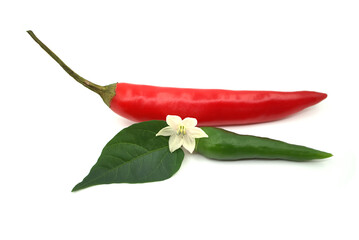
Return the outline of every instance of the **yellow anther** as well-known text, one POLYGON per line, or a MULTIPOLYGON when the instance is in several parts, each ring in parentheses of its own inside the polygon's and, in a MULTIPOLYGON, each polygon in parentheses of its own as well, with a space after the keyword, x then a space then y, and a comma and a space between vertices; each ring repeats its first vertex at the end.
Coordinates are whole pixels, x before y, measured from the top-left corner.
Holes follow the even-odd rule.
POLYGON ((180 126, 179 127, 177 131, 177 135, 185 135, 186 133, 185 127, 182 125, 180 126))

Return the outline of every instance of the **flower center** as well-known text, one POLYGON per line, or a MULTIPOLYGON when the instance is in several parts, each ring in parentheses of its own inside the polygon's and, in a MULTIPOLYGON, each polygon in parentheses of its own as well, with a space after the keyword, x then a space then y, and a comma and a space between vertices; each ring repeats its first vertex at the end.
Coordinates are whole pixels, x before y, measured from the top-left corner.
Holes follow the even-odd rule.
POLYGON ((181 125, 182 126, 179 126, 177 131, 177 135, 182 135, 182 136, 186 135, 186 131, 185 126, 181 125))

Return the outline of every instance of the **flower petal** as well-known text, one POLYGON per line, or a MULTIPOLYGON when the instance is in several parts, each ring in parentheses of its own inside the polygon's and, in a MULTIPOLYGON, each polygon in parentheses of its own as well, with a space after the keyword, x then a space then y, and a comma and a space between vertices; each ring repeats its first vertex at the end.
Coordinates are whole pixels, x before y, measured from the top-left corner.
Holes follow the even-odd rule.
POLYGON ((195 147, 195 139, 187 135, 184 136, 183 147, 186 149, 191 153, 194 151, 195 147))
POLYGON ((188 135, 189 135, 194 138, 201 138, 208 137, 208 136, 201 128, 195 127, 191 127, 193 128, 187 128, 186 130, 188 135))
POLYGON ((174 134, 176 135, 171 135, 169 139, 169 148, 170 152, 173 152, 178 149, 183 145, 183 137, 180 135, 178 135, 174 134))
POLYGON ((183 124, 186 128, 195 127, 197 124, 197 119, 195 118, 185 118, 182 123, 183 123, 183 124))
POLYGON ((171 127, 172 127, 176 132, 178 128, 178 126, 182 124, 182 120, 179 116, 173 115, 167 115, 166 120, 167 124, 171 127))
POLYGON ((177 133, 176 132, 176 131, 169 126, 163 128, 155 135, 158 136, 170 136, 177 133))

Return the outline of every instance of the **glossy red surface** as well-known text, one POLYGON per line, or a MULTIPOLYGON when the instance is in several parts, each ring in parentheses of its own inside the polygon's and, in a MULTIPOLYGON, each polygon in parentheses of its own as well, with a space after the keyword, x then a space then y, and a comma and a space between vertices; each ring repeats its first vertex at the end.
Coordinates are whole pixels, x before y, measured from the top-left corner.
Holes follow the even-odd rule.
POLYGON ((248 124, 272 121, 284 118, 315 104, 325 99, 327 95, 323 93, 309 91, 287 92, 263 91, 238 91, 211 89, 192 89, 160 87, 122 83, 118 83, 116 89, 116 94, 111 101, 110 108, 119 115, 134 121, 161 120, 165 120, 167 115, 177 115, 183 118, 188 117, 196 117, 200 126, 212 126, 235 125, 248 124))

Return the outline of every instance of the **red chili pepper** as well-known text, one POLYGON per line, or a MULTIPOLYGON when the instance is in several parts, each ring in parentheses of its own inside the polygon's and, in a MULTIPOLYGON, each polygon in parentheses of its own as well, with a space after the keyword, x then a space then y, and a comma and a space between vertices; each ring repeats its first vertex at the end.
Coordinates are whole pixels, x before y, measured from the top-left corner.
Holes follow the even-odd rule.
POLYGON ((293 92, 253 91, 235 91, 211 89, 190 89, 159 87, 121 83, 117 83, 116 88, 116 93, 110 103, 110 108, 119 115, 134 121, 144 121, 156 119, 166 119, 166 115, 177 115, 181 117, 195 117, 202 126, 234 125, 266 122, 280 119, 317 103, 326 98, 327 94, 307 91, 293 92))
POLYGON ((99 86, 81 77, 73 71, 45 45, 34 35, 32 31, 28 31, 31 37, 57 62, 61 65, 64 70, 80 83, 99 94, 107 105, 115 112, 124 117, 134 121, 161 120, 165 119, 167 115, 177 115, 181 117, 195 117, 201 126, 235 125, 265 122, 281 119, 315 104, 326 98, 328 94, 309 91, 287 92, 263 91, 238 91, 211 89, 192 89, 161 87, 123 83, 112 84, 107 86, 99 86))

